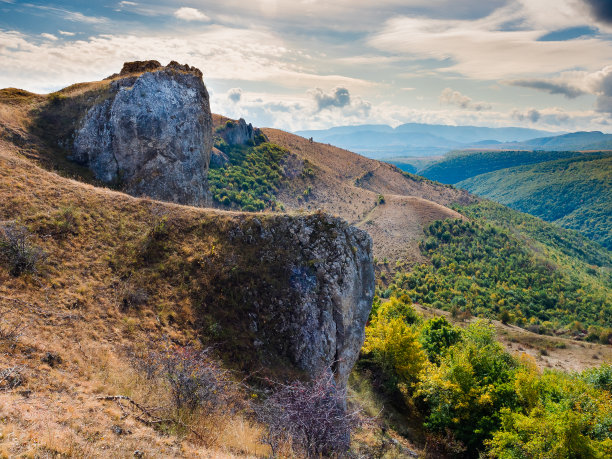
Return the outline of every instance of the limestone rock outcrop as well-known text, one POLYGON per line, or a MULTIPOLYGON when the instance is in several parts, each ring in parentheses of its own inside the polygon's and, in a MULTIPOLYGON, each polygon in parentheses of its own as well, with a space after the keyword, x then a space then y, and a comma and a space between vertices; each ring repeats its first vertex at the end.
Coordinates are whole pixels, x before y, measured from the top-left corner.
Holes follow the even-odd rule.
POLYGON ((223 128, 218 131, 218 135, 229 145, 252 145, 256 143, 258 137, 263 135, 260 129, 254 128, 250 122, 248 125, 242 117, 237 121, 229 120, 223 128))
POLYGON ((229 238, 241 247, 245 244, 258 248, 256 254, 262 266, 269 264, 277 265, 279 272, 275 280, 278 284, 265 295, 261 286, 246 293, 245 301, 252 306, 250 327, 255 339, 254 345, 268 350, 268 354, 285 355, 296 366, 311 375, 329 366, 334 370, 337 382, 342 388, 346 385, 349 374, 358 357, 365 335, 365 325, 371 309, 375 286, 375 279, 372 258, 372 240, 366 232, 351 226, 341 219, 320 213, 306 216, 277 216, 264 220, 253 218, 229 231, 229 238))
POLYGON ((108 183, 119 183, 125 192, 138 196, 145 195, 155 199, 193 205, 205 205, 209 200, 207 175, 213 141, 212 124, 208 93, 199 70, 173 61, 167 67, 161 67, 157 61, 140 61, 125 64, 120 76, 110 82, 111 96, 102 102, 90 108, 77 128, 74 137, 72 159, 89 167, 97 178, 108 183))

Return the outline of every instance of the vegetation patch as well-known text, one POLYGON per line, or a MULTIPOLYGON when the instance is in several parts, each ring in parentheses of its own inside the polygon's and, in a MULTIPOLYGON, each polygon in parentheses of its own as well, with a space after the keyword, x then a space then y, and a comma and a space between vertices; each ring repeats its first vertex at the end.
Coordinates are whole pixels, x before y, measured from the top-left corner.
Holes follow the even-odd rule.
POLYGON ((280 209, 281 205, 276 199, 276 194, 284 180, 282 161, 290 153, 286 149, 268 142, 255 146, 229 146, 224 143, 218 143, 216 147, 227 154, 230 160, 224 167, 210 169, 208 179, 213 200, 218 204, 231 208, 254 212, 266 209, 275 210, 280 209))
POLYGON ((612 431, 609 426, 612 418, 611 386, 612 371, 609 365, 579 373, 552 371, 540 372, 531 357, 524 355, 517 357, 508 353, 494 337, 494 328, 483 321, 477 321, 463 329, 452 325, 442 317, 425 320, 399 298, 393 298, 379 307, 366 330, 366 341, 359 364, 359 369, 370 368, 374 376, 383 379, 387 390, 395 393, 394 408, 415 418, 415 410, 423 418, 426 436, 425 457, 510 458, 535 457, 609 457, 612 452, 612 431), (380 323, 397 324, 383 329, 387 333, 381 333, 380 323))
POLYGON ((29 273, 33 274, 38 272, 39 265, 43 263, 46 258, 46 254, 42 249, 31 242, 31 235, 28 230, 24 227, 14 223, 5 223, 0 226, 0 260, 8 269, 13 276, 18 276, 22 274, 29 273))
POLYGON ((576 157, 511 168, 476 176, 457 184, 457 186, 520 211, 528 213, 570 229, 576 230, 607 248, 612 250, 612 153, 607 153, 580 154, 576 157))
MULTIPOLYGON (((434 221, 425 231, 426 238, 420 245, 422 254, 430 259, 432 263, 419 265, 409 272, 397 272, 385 294, 406 295, 417 303, 449 311, 456 315, 463 314, 494 318, 526 327, 535 325, 540 333, 569 333, 577 337, 585 337, 589 326, 599 327, 593 332, 599 335, 612 326, 612 305, 608 273, 591 275, 565 266, 560 256, 558 265, 537 254, 538 246, 529 247, 529 241, 512 235, 508 230, 479 221, 457 220, 434 221)), ((556 243, 563 248, 566 241, 561 240, 556 243)))

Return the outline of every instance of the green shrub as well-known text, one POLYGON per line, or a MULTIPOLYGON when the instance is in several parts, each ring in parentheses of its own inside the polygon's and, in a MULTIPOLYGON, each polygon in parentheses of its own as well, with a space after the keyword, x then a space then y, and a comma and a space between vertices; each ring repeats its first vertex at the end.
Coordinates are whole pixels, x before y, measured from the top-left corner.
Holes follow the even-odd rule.
POLYGON ((226 206, 252 212, 279 208, 281 204, 276 201, 276 194, 284 179, 283 169, 281 163, 288 152, 283 148, 270 143, 263 143, 255 147, 235 146, 226 146, 225 152, 231 160, 223 167, 210 170, 208 178, 213 199, 216 203, 226 206))

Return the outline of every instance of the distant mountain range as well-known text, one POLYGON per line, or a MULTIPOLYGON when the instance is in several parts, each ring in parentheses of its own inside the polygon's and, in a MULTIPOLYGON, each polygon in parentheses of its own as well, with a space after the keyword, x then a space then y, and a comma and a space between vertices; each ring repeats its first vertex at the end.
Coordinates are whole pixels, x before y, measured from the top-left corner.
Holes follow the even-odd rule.
POLYGON ((569 133, 510 127, 494 128, 471 126, 458 126, 412 123, 407 123, 394 128, 387 125, 365 125, 336 127, 324 130, 307 130, 295 133, 322 143, 327 143, 359 153, 372 158, 393 158, 405 156, 437 156, 452 150, 480 149, 490 150, 591 150, 612 149, 612 135, 597 131, 569 133))

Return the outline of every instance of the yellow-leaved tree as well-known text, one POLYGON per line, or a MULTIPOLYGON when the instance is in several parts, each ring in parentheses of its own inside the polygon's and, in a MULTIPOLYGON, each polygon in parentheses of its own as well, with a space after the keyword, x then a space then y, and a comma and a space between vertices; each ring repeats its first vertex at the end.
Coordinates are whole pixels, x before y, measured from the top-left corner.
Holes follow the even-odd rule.
POLYGON ((399 383, 415 383, 426 362, 426 356, 418 340, 418 336, 408 323, 413 319, 413 308, 393 297, 389 302, 381 304, 366 329, 366 338, 362 352, 372 355, 374 361, 378 364, 388 377, 396 377, 399 383))

